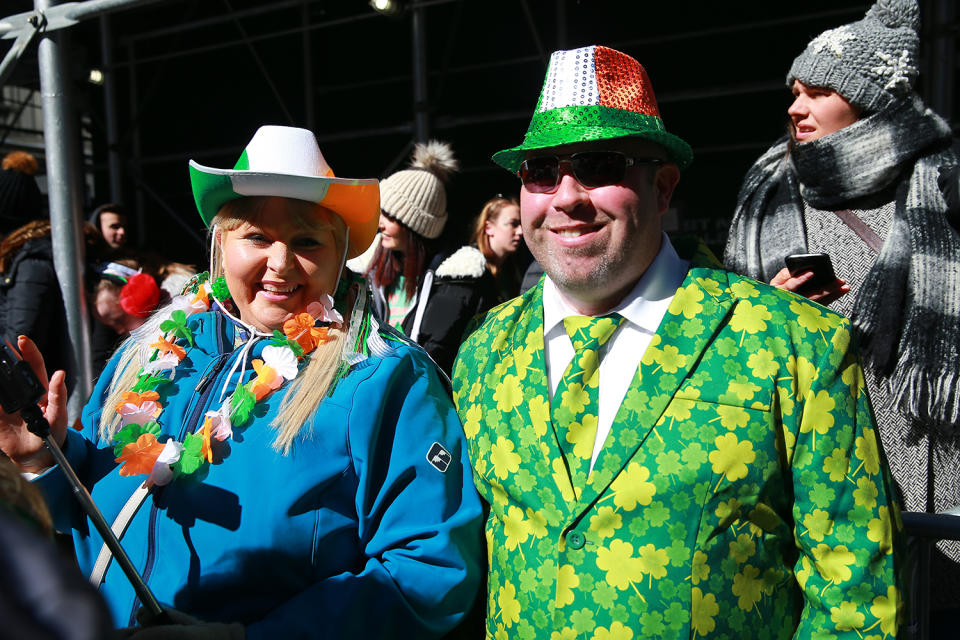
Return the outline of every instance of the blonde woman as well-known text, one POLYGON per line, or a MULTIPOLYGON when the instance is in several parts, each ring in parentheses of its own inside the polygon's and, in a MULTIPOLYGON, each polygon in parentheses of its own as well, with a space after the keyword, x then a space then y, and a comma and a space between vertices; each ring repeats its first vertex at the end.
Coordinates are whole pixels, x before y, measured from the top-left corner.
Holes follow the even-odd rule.
MULTIPOLYGON (((481 508, 470 478, 463 433, 443 386, 423 352, 377 329, 361 281, 344 276, 343 261, 364 251, 376 233, 379 210, 377 181, 334 178, 309 130, 265 126, 256 133, 232 171, 191 164, 193 190, 202 219, 211 227, 211 281, 194 285, 135 333, 108 365, 84 413, 84 433, 64 430, 61 373, 52 378, 48 414, 73 463, 109 521, 127 504, 133 512, 121 541, 159 600, 198 620, 193 626, 165 628, 163 637, 220 638, 437 637, 455 625, 473 602, 478 585, 481 508)), ((73 532, 80 566, 93 573, 119 627, 134 624, 138 603, 120 569, 103 559, 100 538, 82 517, 47 454, 14 417, 0 414, 0 448, 25 471, 41 474, 37 482, 47 494, 58 529, 73 532)), ((26 340, 20 345, 35 363, 39 358, 26 340)))
POLYGON ((514 259, 523 242, 523 234, 521 226, 519 203, 515 197, 505 197, 498 195, 485 203, 475 222, 471 242, 483 253, 487 268, 497 281, 498 302, 503 302, 518 295, 520 286, 521 274, 519 267, 514 259))

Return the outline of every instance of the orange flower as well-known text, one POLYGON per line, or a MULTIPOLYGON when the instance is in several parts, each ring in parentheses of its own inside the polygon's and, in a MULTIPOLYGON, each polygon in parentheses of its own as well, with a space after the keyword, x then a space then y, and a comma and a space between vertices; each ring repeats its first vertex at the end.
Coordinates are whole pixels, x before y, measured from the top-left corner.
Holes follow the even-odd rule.
POLYGON ((120 470, 120 476, 130 476, 140 474, 150 474, 157 459, 164 448, 164 444, 158 442, 154 434, 147 433, 142 435, 134 442, 126 445, 123 449, 121 455, 114 460, 123 464, 120 470))
POLYGON ((158 416, 163 407, 158 403, 159 395, 156 391, 149 391, 140 393, 129 391, 123 393, 121 400, 115 407, 116 413, 121 413, 121 411, 126 404, 131 404, 137 407, 142 406, 144 402, 150 401, 156 403, 158 408, 156 414, 158 416))
POLYGON ((150 347, 157 349, 162 353, 170 352, 177 356, 180 361, 185 357, 185 349, 168 340, 161 336, 156 343, 151 344, 150 347))
POLYGON ((320 344, 328 341, 329 339, 327 327, 314 327, 315 320, 309 313, 301 313, 283 323, 283 331, 288 338, 297 342, 304 351, 304 353, 310 353, 320 344))
POLYGON ((211 418, 207 417, 204 422, 202 430, 202 439, 201 456, 206 459, 209 463, 213 464, 213 457, 211 443, 211 435, 212 429, 211 418))
POLYGON ((194 298, 190 301, 190 306, 195 309, 200 310, 200 309, 205 310, 209 308, 209 303, 207 285, 202 283, 198 288, 198 290, 194 298))
POLYGON ((273 368, 265 364, 259 359, 252 360, 252 365, 257 374, 257 378, 254 381, 252 389, 258 403, 264 397, 281 386, 285 379, 277 373, 273 368))

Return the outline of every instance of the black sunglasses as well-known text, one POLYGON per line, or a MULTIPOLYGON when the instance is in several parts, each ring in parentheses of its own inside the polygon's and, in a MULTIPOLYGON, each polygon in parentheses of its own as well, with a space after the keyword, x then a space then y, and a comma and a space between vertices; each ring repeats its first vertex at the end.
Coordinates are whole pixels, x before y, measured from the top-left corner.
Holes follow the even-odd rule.
POLYGON ((627 168, 639 164, 661 165, 665 160, 651 157, 632 157, 616 151, 586 151, 567 155, 540 156, 524 160, 520 165, 518 175, 527 191, 531 193, 553 193, 558 187, 561 174, 560 167, 561 163, 568 163, 575 178, 584 187, 590 189, 620 183, 625 177, 627 168))

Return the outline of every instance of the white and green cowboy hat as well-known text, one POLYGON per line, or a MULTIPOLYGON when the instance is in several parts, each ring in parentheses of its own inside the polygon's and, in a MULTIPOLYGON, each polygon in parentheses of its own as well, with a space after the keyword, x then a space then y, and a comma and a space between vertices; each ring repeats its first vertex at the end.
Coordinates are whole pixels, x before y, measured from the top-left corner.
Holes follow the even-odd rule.
POLYGON ((528 151, 575 143, 634 137, 658 143, 665 148, 670 159, 682 170, 692 162, 693 154, 689 144, 666 130, 660 115, 652 85, 642 65, 630 56, 609 48, 595 45, 578 49, 554 52, 551 56, 544 84, 527 132, 521 145, 498 152, 491 158, 499 165, 515 174, 528 151))
POLYGON ((363 253, 375 238, 379 221, 379 188, 377 179, 359 179, 337 178, 321 153, 314 134, 306 129, 282 126, 262 126, 256 132, 232 169, 221 169, 203 166, 190 159, 189 168, 195 202, 204 224, 208 226, 221 207, 229 201, 247 196, 279 196, 303 200, 321 205, 339 215, 349 230, 348 259, 363 253))

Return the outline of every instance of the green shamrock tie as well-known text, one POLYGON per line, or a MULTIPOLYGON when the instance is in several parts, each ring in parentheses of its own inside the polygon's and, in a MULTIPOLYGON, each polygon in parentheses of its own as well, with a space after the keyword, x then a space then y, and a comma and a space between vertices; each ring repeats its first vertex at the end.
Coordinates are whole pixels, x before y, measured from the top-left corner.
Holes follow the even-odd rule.
POLYGON ((599 400, 598 384, 599 350, 610 338, 624 318, 617 313, 602 317, 570 316, 564 319, 564 327, 574 346, 575 354, 563 375, 551 402, 551 418, 569 468, 575 494, 579 496, 586 482, 597 431, 599 400))

